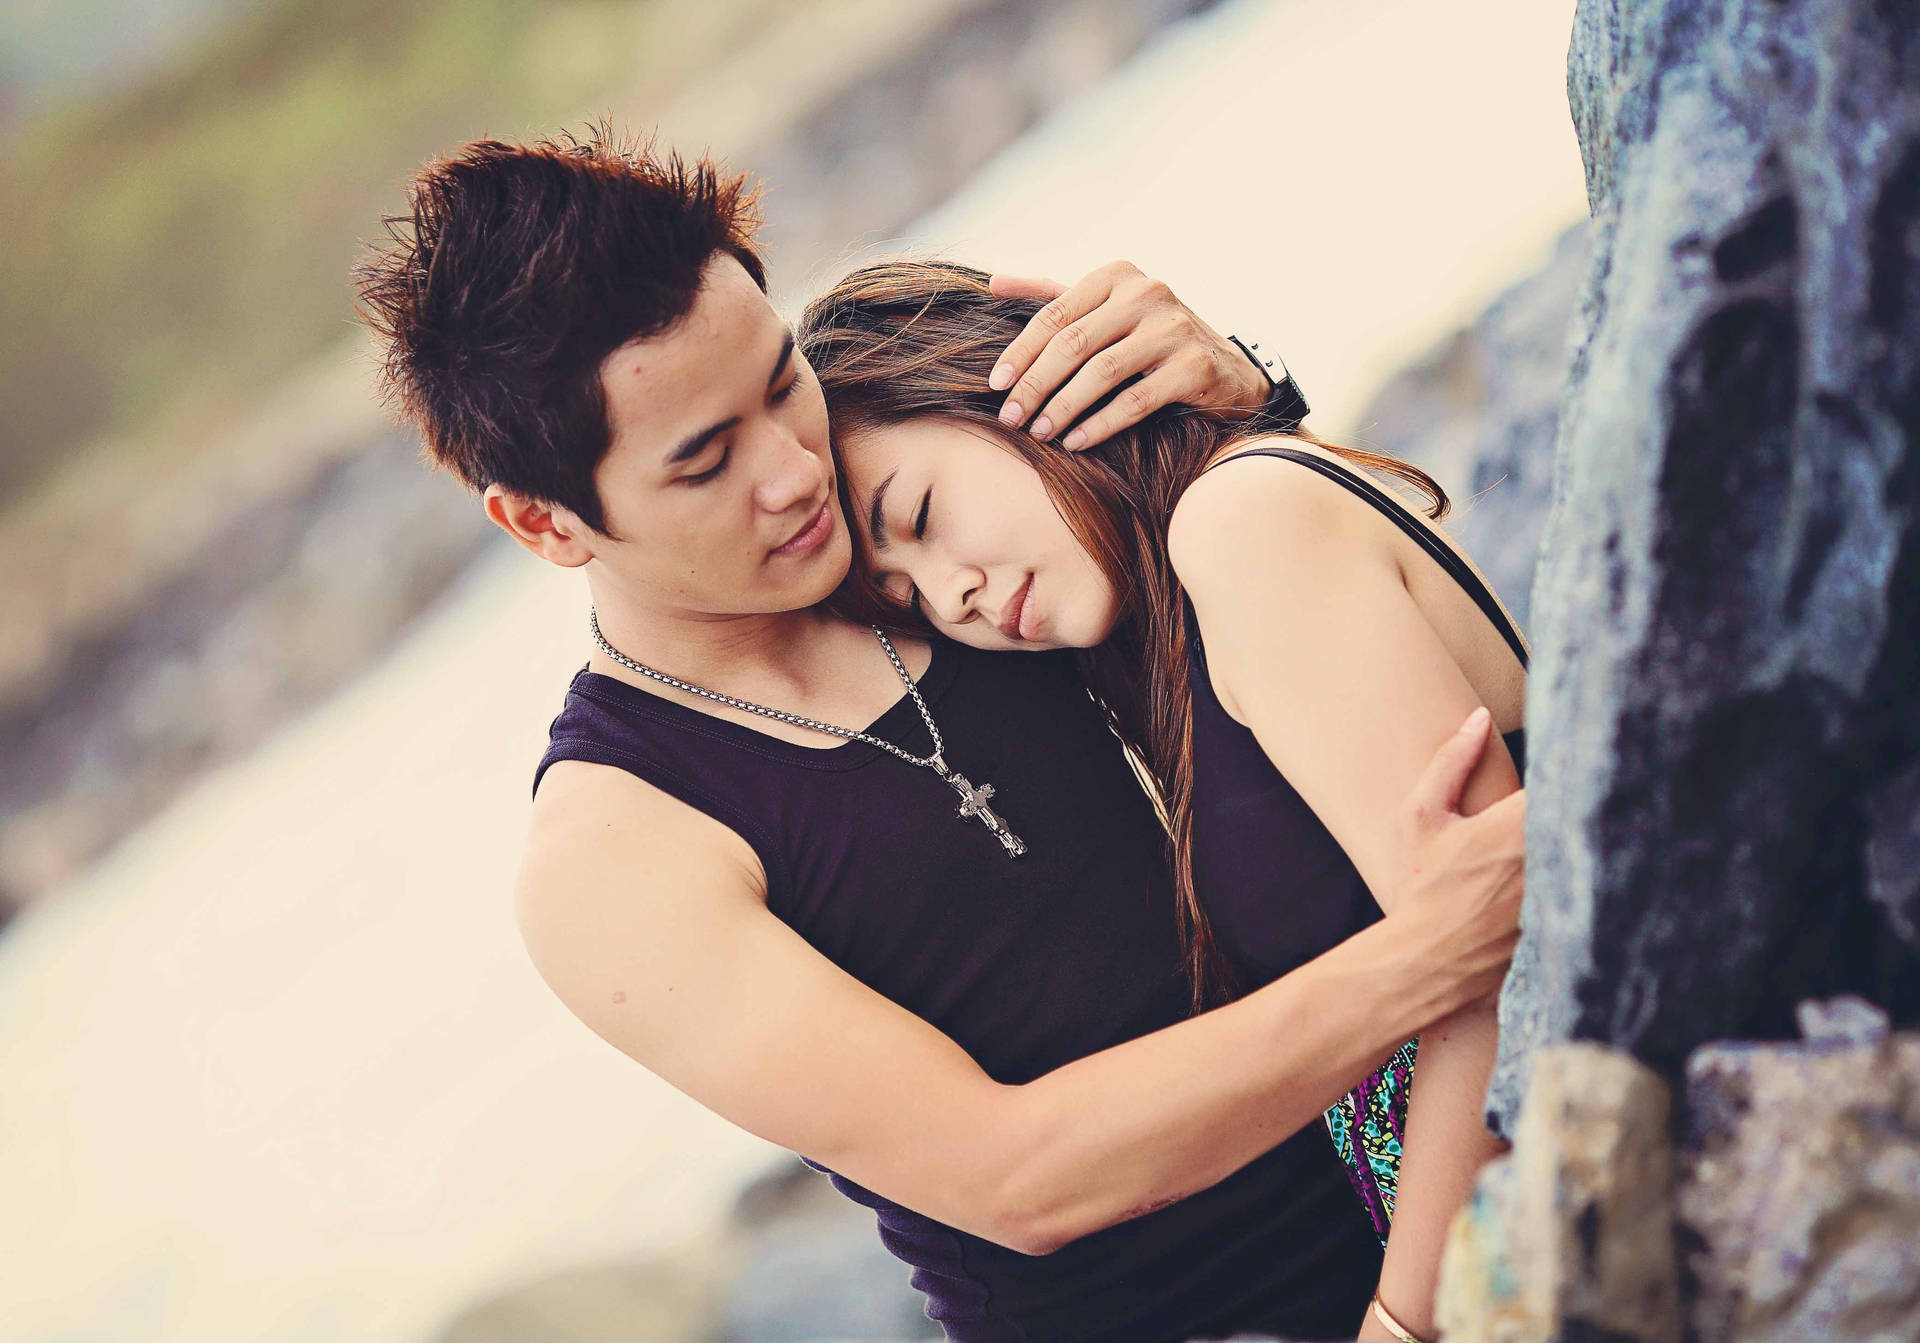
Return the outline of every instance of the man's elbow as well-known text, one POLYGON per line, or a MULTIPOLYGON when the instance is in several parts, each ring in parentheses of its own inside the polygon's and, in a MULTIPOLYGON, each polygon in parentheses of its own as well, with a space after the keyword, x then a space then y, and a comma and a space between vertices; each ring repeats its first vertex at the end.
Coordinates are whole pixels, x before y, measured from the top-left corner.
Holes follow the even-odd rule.
POLYGON ((1072 1229, 1063 1204, 1071 1195, 1062 1180, 1064 1172, 1042 1155, 1047 1144, 1012 1135, 1023 1132, 1019 1124, 1009 1123, 986 1130, 995 1135, 985 1150, 976 1153, 981 1159, 948 1168, 957 1178, 946 1184, 952 1225, 999 1246, 1029 1256, 1046 1256, 1085 1232, 1072 1229))
POLYGON ((988 1238, 1005 1247, 1029 1256, 1044 1256, 1099 1228, 1090 1219, 1089 1191, 1047 1155, 1048 1144, 1038 1141, 1022 1145, 1012 1164, 994 1184, 988 1215, 994 1232, 988 1238))
POLYGON ((995 1206, 993 1241, 1025 1255, 1045 1256, 1091 1234, 1163 1209, 1189 1196, 1183 1193, 1165 1192, 1156 1197, 1149 1189, 1128 1189, 1129 1180, 1112 1181, 1119 1172, 1105 1171, 1109 1183, 1102 1185, 1100 1176, 1047 1159, 1044 1143, 1032 1149, 999 1188, 995 1206), (1143 1200, 1129 1206, 1128 1193, 1143 1200))
POLYGON ((1078 1126, 1060 1121, 1045 1098, 1024 1087, 995 1085, 985 1103, 961 1116, 958 1105, 949 1113, 954 1122, 949 1138, 929 1144, 923 1132, 911 1145, 911 1160, 920 1181, 941 1191, 937 1205, 923 1208, 960 1230, 1022 1255, 1042 1257, 1097 1229, 1084 1161, 1075 1157, 1072 1137, 1078 1126))
POLYGON ((1004 1209, 991 1217, 982 1237, 1002 1247, 1027 1256, 1038 1257, 1049 1255, 1078 1237, 1062 1227, 1057 1219, 1018 1209, 1004 1209))

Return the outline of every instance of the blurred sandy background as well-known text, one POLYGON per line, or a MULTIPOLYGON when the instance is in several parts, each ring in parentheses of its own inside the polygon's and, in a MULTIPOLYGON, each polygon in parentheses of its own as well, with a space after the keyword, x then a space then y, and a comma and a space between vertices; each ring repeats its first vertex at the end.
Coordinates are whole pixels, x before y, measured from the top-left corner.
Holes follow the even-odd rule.
POLYGON ((1002 0, 523 4, 515 0, 107 4, 27 5, 0 45, 0 546, 1 895, 17 912, 0 937, 0 1333, 31 1340, 424 1339, 457 1337, 470 1306, 598 1265, 622 1265, 626 1337, 748 1336, 746 1317, 707 1298, 740 1248, 725 1219, 778 1155, 667 1090, 568 1018, 524 962, 507 900, 534 759, 585 643, 578 581, 495 543, 457 486, 427 473, 369 397, 369 363, 349 314, 345 267, 420 158, 475 134, 523 135, 604 113, 766 174, 773 274, 785 306, 861 254, 912 247, 1063 280, 1119 255, 1163 278, 1216 325, 1281 348, 1306 388, 1322 433, 1369 435, 1365 407, 1394 370, 1467 321, 1585 211, 1563 80, 1571 0, 1020 4, 1002 0))

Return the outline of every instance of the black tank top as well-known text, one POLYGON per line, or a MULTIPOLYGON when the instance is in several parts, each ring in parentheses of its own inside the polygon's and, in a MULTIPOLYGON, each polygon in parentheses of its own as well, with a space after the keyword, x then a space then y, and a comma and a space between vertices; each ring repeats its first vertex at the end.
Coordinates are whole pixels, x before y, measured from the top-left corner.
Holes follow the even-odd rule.
MULTIPOLYGON (((1192 754, 1193 758, 1192 844, 1195 891, 1220 946, 1248 990, 1262 986, 1318 956, 1382 917, 1378 904, 1339 843, 1271 761, 1252 732, 1228 714, 1212 688, 1198 627, 1189 608, 1190 680, 1193 698, 1192 754)), ((1474 599, 1526 666, 1526 648, 1491 593, 1466 564, 1386 492, 1361 477, 1299 449, 1270 446, 1239 453, 1293 460, 1333 479, 1372 504, 1423 547, 1474 599)), ((1525 729, 1520 727, 1502 736, 1523 779, 1525 768, 1525 729)))
MULTIPOLYGON (((782 741, 587 670, 575 675, 534 782, 557 759, 619 766, 719 820, 752 845, 766 873, 769 909, 836 964, 953 1038, 995 1079, 1012 1085, 1184 1018, 1187 1002, 1161 827, 1068 654, 988 654, 940 641, 921 685, 956 770, 997 789, 993 803, 1029 850, 1013 860, 980 824, 958 820, 954 792, 935 776, 859 742, 821 750, 782 741)), ((1323 1126, 1316 1122, 1217 1185, 1165 1209, 1090 1235, 1046 1256, 1026 1256, 929 1219, 834 1175, 838 1189, 876 1212, 882 1241, 903 1260, 949 1338, 981 1343, 1021 1340, 1172 1340, 1253 1331, 1308 1338, 1352 1334, 1378 1276, 1381 1249, 1323 1126)), ((869 731, 919 753, 929 745, 915 709, 904 696, 869 731)))

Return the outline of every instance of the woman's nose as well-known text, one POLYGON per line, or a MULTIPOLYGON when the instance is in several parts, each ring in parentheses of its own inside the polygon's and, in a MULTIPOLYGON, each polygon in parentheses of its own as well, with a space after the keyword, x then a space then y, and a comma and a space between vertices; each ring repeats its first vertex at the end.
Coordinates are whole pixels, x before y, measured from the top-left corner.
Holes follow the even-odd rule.
POLYGON ((798 505, 819 499, 827 482, 828 472, 823 458, 810 450, 791 434, 782 429, 774 432, 769 439, 769 464, 755 489, 756 500, 761 508, 771 513, 783 513, 798 505))
POLYGON ((983 577, 978 570, 968 567, 959 567, 952 570, 941 580, 931 584, 922 584, 920 589, 934 616, 942 623, 949 625, 960 625, 975 615, 974 601, 983 583, 983 577))

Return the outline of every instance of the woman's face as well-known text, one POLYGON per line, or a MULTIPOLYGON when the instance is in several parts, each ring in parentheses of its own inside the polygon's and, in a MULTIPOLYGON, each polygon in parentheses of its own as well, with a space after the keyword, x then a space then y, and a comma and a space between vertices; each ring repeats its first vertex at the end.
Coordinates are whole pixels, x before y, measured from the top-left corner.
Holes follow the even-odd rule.
POLYGON ((895 599, 913 602, 936 630, 958 641, 987 650, 1039 650, 1094 646, 1105 639, 1118 619, 1119 602, 1110 584, 1059 513, 1037 472, 1008 447, 981 431, 950 420, 924 419, 850 435, 838 445, 857 525, 865 532, 876 577, 895 599))

